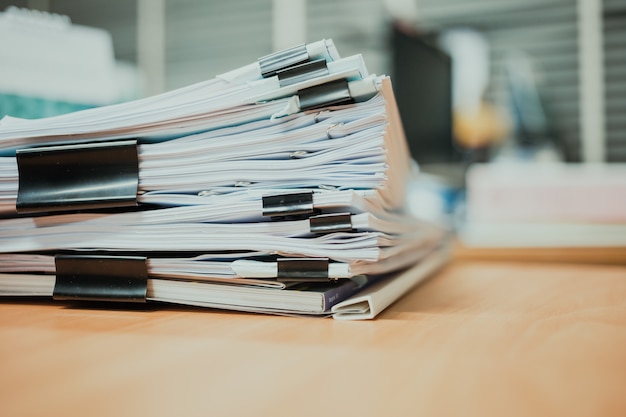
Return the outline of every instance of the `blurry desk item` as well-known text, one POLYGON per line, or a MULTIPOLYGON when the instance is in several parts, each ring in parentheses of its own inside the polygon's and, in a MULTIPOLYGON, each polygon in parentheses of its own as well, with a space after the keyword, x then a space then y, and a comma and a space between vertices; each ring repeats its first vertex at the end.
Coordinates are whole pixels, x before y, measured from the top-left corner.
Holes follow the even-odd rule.
POLYGON ((530 163, 497 162, 490 164, 474 164, 467 173, 465 217, 458 231, 459 240, 470 249, 493 248, 492 256, 506 253, 543 256, 543 260, 557 259, 571 261, 598 261, 616 263, 626 264, 626 164, 590 164, 530 163))
POLYGON ((626 247, 572 247, 568 248, 552 247, 540 248, 488 247, 468 247, 457 241, 454 250, 454 255, 456 259, 512 261, 520 261, 541 262, 560 263, 620 265, 626 266, 626 247))
POLYGON ((9 115, 16 117, 33 118, 52 116, 91 107, 118 102, 123 96, 116 62, 111 34, 103 29, 73 24, 68 16, 9 6, 0 15, 0 63, 0 116, 9 115))
POLYGON ((626 416, 626 267, 611 265, 583 265, 457 260, 388 309, 375 321, 357 322, 266 316, 166 306, 148 306, 140 310, 85 308, 73 305, 3 300, 0 305, 0 414, 8 416, 214 415, 281 416, 359 415, 364 416, 446 415, 505 416, 626 416))

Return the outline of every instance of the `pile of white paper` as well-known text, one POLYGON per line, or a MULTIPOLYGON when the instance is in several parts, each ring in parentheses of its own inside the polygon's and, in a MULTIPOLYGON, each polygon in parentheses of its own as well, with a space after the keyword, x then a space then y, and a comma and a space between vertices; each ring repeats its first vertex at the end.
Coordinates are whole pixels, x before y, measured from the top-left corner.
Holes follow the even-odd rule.
MULTIPOLYGON (((270 56, 205 82, 145 99, 38 120, 1 119, 0 128, 0 194, 0 295, 53 295, 57 294, 58 258, 109 259, 142 256, 147 275, 144 299, 247 311, 329 315, 338 307, 341 318, 370 318, 445 261, 445 231, 441 226, 418 220, 406 212, 404 199, 408 183, 414 175, 389 77, 368 74, 361 56, 340 59, 332 41, 325 40, 270 56), (96 141, 105 143, 130 139, 136 140, 136 191, 131 205, 119 208, 73 206, 72 200, 53 210, 20 210, 27 189, 35 176, 47 189, 45 195, 66 195, 52 172, 67 162, 61 158, 50 166, 28 166, 19 159, 24 152, 72 152, 96 141)), ((109 178, 96 183, 69 175, 74 195, 87 191, 107 201, 109 190, 128 179, 109 178)), ((66 168, 89 173, 90 161, 84 160, 66 168)))

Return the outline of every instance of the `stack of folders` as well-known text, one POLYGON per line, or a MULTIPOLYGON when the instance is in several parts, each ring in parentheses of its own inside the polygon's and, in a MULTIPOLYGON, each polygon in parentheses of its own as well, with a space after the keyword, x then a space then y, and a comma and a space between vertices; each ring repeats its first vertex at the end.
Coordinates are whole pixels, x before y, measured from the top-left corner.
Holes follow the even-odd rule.
POLYGON ((5 117, 0 123, 0 296, 48 296, 58 300, 153 301, 276 314, 331 316, 344 319, 371 318, 446 261, 445 228, 410 216, 404 208, 406 186, 414 174, 389 78, 368 74, 361 55, 340 59, 332 40, 325 40, 279 52, 205 82, 144 99, 43 119, 27 120, 5 117))

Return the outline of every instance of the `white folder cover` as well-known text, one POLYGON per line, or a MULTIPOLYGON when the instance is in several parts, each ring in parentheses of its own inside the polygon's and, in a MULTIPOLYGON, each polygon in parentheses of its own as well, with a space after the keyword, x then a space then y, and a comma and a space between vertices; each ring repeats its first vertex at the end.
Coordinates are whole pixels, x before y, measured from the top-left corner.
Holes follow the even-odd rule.
POLYGON ((436 250, 411 268, 394 274, 387 278, 375 283, 354 296, 333 306, 331 311, 334 318, 338 320, 356 320, 373 319, 384 310, 414 287, 431 276, 448 262, 450 257, 449 249, 443 247, 436 250))
MULTIPOLYGON (((149 278, 146 300, 221 309, 285 315, 309 315, 331 317, 338 320, 365 320, 374 318, 416 285, 431 276, 449 260, 449 250, 443 247, 431 252, 421 261, 408 269, 378 278, 359 276, 345 283, 343 291, 351 296, 338 303, 332 297, 342 290, 337 286, 332 292, 328 290, 302 291, 297 285, 282 289, 171 280, 172 279, 149 278)), ((0 273, 0 296, 11 296, 32 297, 37 296, 52 297, 55 284, 55 275, 11 274, 0 273)))

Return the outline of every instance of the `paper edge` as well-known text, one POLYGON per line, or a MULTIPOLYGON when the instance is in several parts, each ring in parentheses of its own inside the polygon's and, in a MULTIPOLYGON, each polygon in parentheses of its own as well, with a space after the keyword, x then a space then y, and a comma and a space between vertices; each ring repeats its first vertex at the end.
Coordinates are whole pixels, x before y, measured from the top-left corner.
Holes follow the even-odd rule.
POLYGON ((438 270, 450 260, 450 248, 446 246, 437 249, 411 268, 389 279, 385 279, 369 287, 352 297, 336 305, 331 309, 332 317, 337 320, 365 320, 374 318, 415 286, 438 270), (356 307, 360 304, 367 304, 365 311, 356 307))

